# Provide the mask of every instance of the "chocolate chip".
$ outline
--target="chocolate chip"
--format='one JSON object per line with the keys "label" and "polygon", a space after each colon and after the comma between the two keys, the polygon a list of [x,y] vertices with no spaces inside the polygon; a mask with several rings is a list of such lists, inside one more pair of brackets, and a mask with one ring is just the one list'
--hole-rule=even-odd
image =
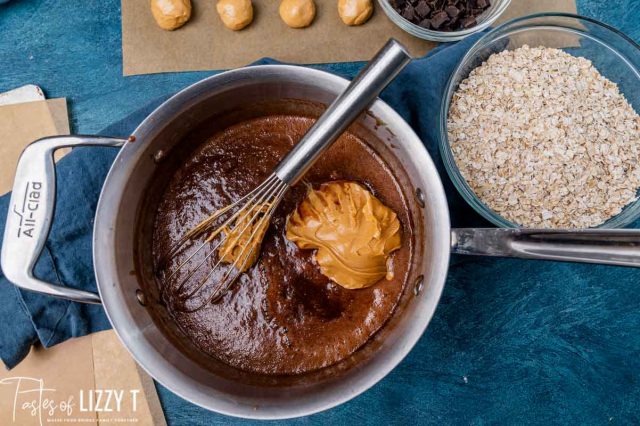
{"label": "chocolate chip", "polygon": [[415,9],[411,5],[407,5],[402,13],[403,18],[410,21],[414,21],[416,17],[415,13]]}
{"label": "chocolate chip", "polygon": [[439,12],[432,16],[431,20],[431,24],[434,29],[438,29],[449,20],[449,17],[446,12],[442,11]]}
{"label": "chocolate chip", "polygon": [[432,22],[428,19],[422,19],[424,20],[420,21],[418,25],[423,28],[428,29],[430,29],[431,23]]}
{"label": "chocolate chip", "polygon": [[471,16],[469,16],[467,17],[462,19],[460,22],[461,27],[465,29],[470,28],[476,25],[477,23],[475,17]]}
{"label": "chocolate chip", "polygon": [[436,4],[438,9],[443,9],[446,4],[446,0],[436,0],[435,4]]}
{"label": "chocolate chip", "polygon": [[445,9],[445,11],[448,15],[450,18],[454,18],[458,16],[460,12],[460,11],[457,7],[453,6],[447,6]]}
{"label": "chocolate chip", "polygon": [[433,29],[440,31],[454,31],[469,28],[477,25],[477,17],[481,15],[485,10],[491,6],[491,0],[389,0],[394,9],[405,19],[424,28]]}
{"label": "chocolate chip", "polygon": [[425,0],[421,0],[415,8],[415,12],[422,18],[424,18],[428,17],[431,11],[431,9]]}

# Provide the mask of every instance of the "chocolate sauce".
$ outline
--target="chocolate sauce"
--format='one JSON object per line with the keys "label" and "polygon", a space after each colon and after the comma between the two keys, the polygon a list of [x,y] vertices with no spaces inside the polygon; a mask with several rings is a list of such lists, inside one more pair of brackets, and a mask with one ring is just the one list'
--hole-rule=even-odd
{"label": "chocolate sauce", "polygon": [[[346,133],[329,149],[305,176],[304,181],[290,189],[275,214],[265,237],[257,263],[238,280],[232,290],[222,300],[194,313],[181,312],[174,308],[176,288],[161,277],[157,280],[163,299],[179,328],[200,350],[234,367],[247,371],[270,375],[299,374],[319,369],[336,363],[358,350],[389,320],[402,294],[411,258],[411,230],[405,200],[391,171],[367,144],[352,134]],[[314,119],[298,116],[276,115],[244,121],[211,136],[180,167],[170,181],[161,199],[155,220],[153,236],[153,258],[156,263],[174,242],[213,211],[236,200],[262,182],[313,123]],[[392,255],[395,279],[381,281],[367,289],[347,290],[333,283],[320,273],[310,250],[301,250],[285,238],[286,217],[304,196],[307,184],[315,185],[332,180],[353,180],[367,186],[382,202],[397,212],[402,228],[402,247]],[[172,260],[171,269],[190,254],[189,249]]]}

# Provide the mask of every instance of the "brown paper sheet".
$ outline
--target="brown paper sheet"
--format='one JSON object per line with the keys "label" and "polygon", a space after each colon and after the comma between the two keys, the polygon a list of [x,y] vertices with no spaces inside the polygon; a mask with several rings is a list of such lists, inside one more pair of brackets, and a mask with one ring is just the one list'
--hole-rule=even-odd
{"label": "brown paper sheet", "polygon": [[[86,398],[89,391],[95,388],[92,353],[92,338],[88,336],[83,338],[74,339],[46,350],[40,347],[34,347],[26,359],[12,370],[0,372],[0,424],[27,426],[48,424],[50,420],[70,418],[83,419],[83,424],[97,424],[97,412],[81,412],[79,396],[81,391]],[[72,412],[68,415],[69,404]]]}
{"label": "brown paper sheet", "polygon": [[73,423],[102,425],[120,423],[126,423],[144,426],[167,426],[152,379],[144,372],[139,370],[135,362],[122,345],[113,331],[105,331],[100,333],[73,339],[45,350],[41,347],[34,347],[26,359],[10,371],[0,372],[0,424],[26,426],[56,423]]}
{"label": "brown paper sheet", "polygon": [[[112,330],[71,340],[45,350],[35,346],[24,361],[10,371],[0,371],[0,425],[41,425],[53,422],[92,424],[133,423],[141,425],[166,425],[164,417],[152,379],[143,371],[138,369],[134,361],[124,348]],[[69,123],[65,98],[45,101],[38,101],[0,106],[0,193],[10,191],[17,160],[24,147],[32,141],[45,136],[69,134]],[[114,396],[114,392],[122,396],[118,407]],[[58,150],[55,157],[61,157],[66,151]],[[137,401],[135,411],[133,405],[133,393]],[[101,404],[97,403],[100,392]],[[109,404],[105,398],[111,398]]]}
{"label": "brown paper sheet", "polygon": [[512,0],[511,4],[502,16],[496,21],[496,25],[500,24],[512,19],[536,13],[549,12],[577,13],[577,9],[575,0]]}
{"label": "brown paper sheet", "polygon": [[[92,335],[93,361],[96,389],[118,389],[130,392],[128,397],[124,399],[119,411],[106,411],[98,412],[98,418],[99,424],[110,424],[119,422],[119,419],[137,419],[136,424],[143,426],[167,426],[153,381],[147,374],[139,368],[113,331],[106,331]],[[137,394],[135,405],[132,396],[132,391]]]}
{"label": "brown paper sheet", "polygon": [[[343,24],[337,14],[337,0],[316,0],[318,12],[314,23],[306,29],[290,29],[281,20],[278,13],[279,0],[253,0],[255,11],[255,21],[244,30],[237,32],[226,29],[222,24],[215,10],[215,0],[192,0],[194,11],[192,19],[182,28],[172,32],[161,30],[155,23],[150,13],[148,1],[136,0],[121,0],[122,12],[123,74],[128,75],[167,72],[236,68],[266,56],[286,62],[305,64],[367,60],[391,37],[395,37],[409,48],[414,55],[423,55],[436,44],[424,41],[407,34],[388,19],[378,4],[370,21],[359,27],[349,27]],[[575,12],[575,0],[513,0],[501,21],[533,13],[547,11]]]}
{"label": "brown paper sheet", "polygon": [[17,161],[23,149],[31,142],[42,137],[69,133],[66,99],[53,99],[44,101],[37,101],[12,105],[0,106],[0,195],[8,193],[11,189]]}

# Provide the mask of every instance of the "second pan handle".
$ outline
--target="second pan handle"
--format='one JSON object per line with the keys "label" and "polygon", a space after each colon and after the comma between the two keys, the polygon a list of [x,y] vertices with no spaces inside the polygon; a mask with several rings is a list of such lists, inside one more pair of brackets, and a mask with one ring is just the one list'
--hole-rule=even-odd
{"label": "second pan handle", "polygon": [[88,303],[101,303],[98,294],[83,290],[46,282],[35,277],[33,270],[48,237],[52,222],[55,206],[56,185],[55,166],[53,155],[56,150],[64,147],[97,146],[119,147],[126,143],[125,139],[97,136],[59,136],[40,139],[30,144],[23,152],[18,163],[12,191],[0,256],[0,265],[6,278],[20,288],[74,301]]}
{"label": "second pan handle", "polygon": [[628,229],[611,230],[599,229],[575,230],[478,228],[459,228],[452,230],[451,253],[473,255],[535,259],[640,267],[640,230]]}

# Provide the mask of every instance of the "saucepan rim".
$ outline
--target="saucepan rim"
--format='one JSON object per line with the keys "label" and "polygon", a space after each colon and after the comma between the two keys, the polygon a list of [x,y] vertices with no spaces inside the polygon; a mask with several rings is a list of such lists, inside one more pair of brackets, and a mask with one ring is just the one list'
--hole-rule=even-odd
{"label": "saucepan rim", "polygon": [[[176,105],[193,105],[198,94],[211,89],[212,83],[223,85],[251,78],[257,71],[265,76],[276,75],[284,81],[301,79],[305,83],[316,85],[324,91],[329,85],[335,87],[336,93],[347,86],[348,80],[327,72],[304,67],[288,65],[262,65],[231,70],[202,80],[184,89],[171,97],[146,117],[133,133],[137,143],[128,144],[121,149],[108,174],[99,199],[95,218],[93,240],[93,254],[97,286],[108,318],[121,341],[141,367],[160,383],[181,397],[206,409],[230,416],[252,419],[283,419],[305,416],[329,409],[346,402],[367,390],[387,375],[406,357],[425,331],[433,316],[443,291],[449,264],[451,236],[448,206],[443,186],[434,163],[422,142],[405,120],[387,104],[378,98],[368,109],[377,116],[389,118],[394,130],[400,130],[408,150],[419,153],[421,164],[419,175],[433,203],[431,210],[435,223],[440,225],[428,230],[437,245],[430,254],[429,275],[432,279],[424,285],[430,287],[430,296],[420,299],[419,318],[402,337],[402,345],[393,348],[391,353],[374,372],[359,380],[348,391],[330,398],[324,396],[302,408],[258,410],[224,399],[198,388],[195,382],[182,383],[181,372],[169,368],[170,364],[142,335],[142,330],[131,330],[133,319],[131,311],[124,302],[124,296],[114,289],[118,286],[118,266],[115,253],[115,229],[121,200],[129,173],[144,150],[146,137],[152,138],[167,116],[167,110]],[[326,83],[327,87],[323,87],[320,82]]]}

